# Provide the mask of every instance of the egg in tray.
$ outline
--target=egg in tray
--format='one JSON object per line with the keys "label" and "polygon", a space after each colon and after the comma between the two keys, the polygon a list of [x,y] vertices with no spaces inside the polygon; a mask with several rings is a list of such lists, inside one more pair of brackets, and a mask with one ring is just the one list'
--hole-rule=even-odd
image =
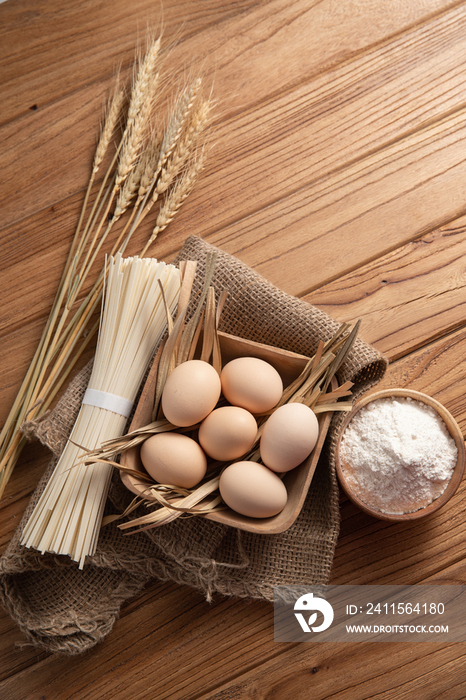
{"label": "egg in tray", "polygon": [[[218,507],[204,513],[202,517],[252,532],[270,534],[285,531],[298,516],[309,489],[328,429],[331,417],[330,413],[315,414],[311,408],[301,402],[283,403],[284,390],[299,376],[310,359],[305,356],[218,332],[223,367],[220,375],[209,363],[194,358],[173,368],[164,385],[161,400],[161,417],[168,421],[167,430],[148,437],[141,445],[128,450],[121,456],[122,464],[133,472],[121,472],[122,481],[129,490],[147,500],[151,500],[147,474],[158,484],[166,484],[183,489],[195,489],[213,474],[218,474],[217,500],[221,502]],[[150,422],[157,383],[157,358],[144,386],[130,429],[134,431]],[[330,390],[337,386],[333,377]],[[145,475],[145,479],[138,479],[137,474]]]}

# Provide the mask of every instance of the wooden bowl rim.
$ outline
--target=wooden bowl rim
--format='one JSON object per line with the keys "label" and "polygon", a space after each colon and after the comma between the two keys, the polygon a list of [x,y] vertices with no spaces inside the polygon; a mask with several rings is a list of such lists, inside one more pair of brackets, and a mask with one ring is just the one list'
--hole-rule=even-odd
{"label": "wooden bowl rim", "polygon": [[[364,512],[378,519],[393,522],[399,522],[417,520],[433,513],[447,503],[457,490],[464,474],[466,455],[464,440],[461,429],[452,415],[439,401],[428,395],[415,390],[400,388],[395,388],[378,391],[367,395],[357,401],[351,411],[346,415],[339,432],[335,454],[335,462],[338,479],[343,490],[351,501]],[[384,513],[372,507],[360,499],[348,485],[342,471],[340,459],[340,446],[343,435],[350,422],[361,408],[372,402],[384,398],[398,397],[409,398],[422,402],[435,409],[444,422],[457,447],[458,453],[457,462],[450,480],[444,492],[425,507],[411,513],[395,514]]]}

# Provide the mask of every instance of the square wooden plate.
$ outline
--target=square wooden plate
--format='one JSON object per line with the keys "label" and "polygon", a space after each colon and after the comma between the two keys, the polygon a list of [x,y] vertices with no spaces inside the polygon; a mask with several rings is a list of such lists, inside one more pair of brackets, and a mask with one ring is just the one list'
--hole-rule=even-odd
{"label": "square wooden plate", "polygon": [[[300,465],[284,475],[283,480],[288,492],[288,500],[284,509],[277,515],[267,518],[254,518],[243,516],[226,507],[221,510],[203,515],[207,519],[243,530],[260,534],[275,534],[287,530],[297,518],[307,495],[325,440],[331,420],[331,413],[318,414],[319,428],[319,435],[317,443],[311,455]],[[272,364],[280,374],[286,388],[302,371],[309,358],[292,352],[240,338],[220,332],[219,337],[223,366],[232,359],[243,356],[251,356],[260,358]],[[149,373],[136,408],[129,430],[132,431],[150,423],[155,393],[158,358],[156,358]],[[120,460],[123,465],[139,471],[144,471],[139,454],[139,446],[123,453]],[[140,496],[147,487],[147,483],[121,471],[121,478],[124,485],[133,493]],[[335,389],[338,385],[334,377],[331,388]]]}

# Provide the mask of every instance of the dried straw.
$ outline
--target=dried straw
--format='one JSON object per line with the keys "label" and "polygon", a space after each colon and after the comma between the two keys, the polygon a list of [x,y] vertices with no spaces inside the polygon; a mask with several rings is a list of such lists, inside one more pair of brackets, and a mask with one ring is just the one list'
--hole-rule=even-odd
{"label": "dried straw", "polygon": [[[105,275],[103,262],[88,292],[79,300],[87,280],[102,253],[113,255],[125,252],[135,232],[148,214],[154,203],[145,209],[163,169],[171,170],[163,190],[166,199],[158,223],[153,224],[139,254],[145,255],[161,230],[165,229],[191,190],[201,167],[184,168],[191,161],[200,164],[201,141],[207,125],[208,101],[204,105],[205,120],[197,111],[202,103],[200,78],[192,81],[181,90],[172,109],[167,116],[155,112],[155,106],[163,104],[161,86],[170,82],[161,76],[161,37],[149,40],[146,54],[136,63],[129,98],[118,76],[93,158],[88,185],[68,256],[49,316],[33,358],[0,435],[0,497],[3,492],[26,441],[20,428],[27,417],[30,422],[40,420],[57,395],[79,358],[95,337],[98,325],[95,315],[98,311]],[[109,164],[104,173],[90,207],[89,202],[99,170],[109,160]],[[173,155],[179,139],[183,139],[184,154]],[[113,141],[121,123],[122,135],[112,154]],[[121,220],[121,227],[112,243],[110,236]],[[163,120],[159,125],[154,123],[155,115]],[[172,164],[167,163],[173,154]],[[178,188],[178,179],[183,181]]]}
{"label": "dried straw", "polygon": [[[206,272],[201,293],[189,321],[185,323],[186,295],[192,287],[193,268],[191,268],[180,293],[183,306],[159,356],[153,415],[151,423],[116,439],[104,442],[98,449],[88,452],[83,459],[87,464],[104,464],[108,461],[123,472],[129,469],[115,460],[119,455],[142,444],[147,438],[156,433],[180,429],[166,421],[160,411],[160,402],[163,388],[171,370],[178,364],[192,358],[198,345],[201,331],[202,339],[200,351],[201,360],[212,363],[219,373],[221,369],[221,358],[217,332],[219,320],[225,298],[222,293],[217,304],[211,281],[215,262],[215,254],[211,254],[207,262]],[[242,459],[260,462],[259,442],[268,417],[279,407],[286,403],[297,402],[305,403],[317,413],[352,410],[352,401],[346,399],[351,396],[352,382],[346,382],[334,390],[327,391],[332,379],[352,349],[356,339],[359,326],[359,322],[352,328],[347,324],[342,324],[328,343],[320,342],[313,357],[309,359],[301,374],[284,390],[280,400],[274,409],[258,416],[258,430],[256,439],[250,450]],[[157,484],[147,477],[148,485],[143,497],[134,500],[130,507],[119,516],[111,516],[105,523],[128,516],[141,504],[152,505],[157,502],[160,507],[146,514],[119,525],[119,529],[137,532],[160,526],[186,514],[201,515],[225,507],[218,492],[219,477],[221,472],[231,462],[224,462],[211,465],[208,474],[200,484],[181,496],[179,489],[168,484]],[[185,430],[191,431],[198,426],[191,426]],[[139,479],[142,472],[135,472]]]}

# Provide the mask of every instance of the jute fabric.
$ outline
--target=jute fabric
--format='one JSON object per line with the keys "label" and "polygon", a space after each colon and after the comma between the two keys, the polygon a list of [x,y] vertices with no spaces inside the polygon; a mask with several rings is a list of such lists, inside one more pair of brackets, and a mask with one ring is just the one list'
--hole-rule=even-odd
{"label": "jute fabric", "polygon": [[[52,652],[78,654],[92,647],[108,635],[118,617],[122,603],[137,594],[150,579],[170,580],[201,590],[209,601],[216,594],[272,601],[275,586],[313,586],[328,584],[339,530],[339,496],[334,464],[334,452],[342,417],[338,412],[333,417],[326,443],[303,508],[295,523],[284,533],[272,535],[251,534],[197,517],[183,518],[146,533],[123,535],[115,523],[102,529],[96,553],[87,560],[82,571],[69,557],[44,554],[20,546],[21,532],[50,475],[75,421],[90,374],[89,365],[73,380],[53,411],[40,422],[24,425],[24,431],[49,447],[53,454],[49,467],[33,494],[19,526],[0,562],[0,593],[3,603],[30,643]],[[221,330],[237,336],[257,341],[309,356],[313,354],[320,339],[329,340],[340,324],[315,307],[281,291],[238,259],[192,235],[186,241],[177,259],[198,261],[197,288],[194,293],[200,289],[208,253],[217,252],[213,283],[217,293],[226,288],[228,295],[221,319]],[[348,380],[354,382],[353,394],[355,398],[377,383],[385,373],[388,361],[370,345],[358,338],[351,355],[338,374],[339,383]],[[132,498],[115,472],[109,494],[106,512],[120,513]]]}

